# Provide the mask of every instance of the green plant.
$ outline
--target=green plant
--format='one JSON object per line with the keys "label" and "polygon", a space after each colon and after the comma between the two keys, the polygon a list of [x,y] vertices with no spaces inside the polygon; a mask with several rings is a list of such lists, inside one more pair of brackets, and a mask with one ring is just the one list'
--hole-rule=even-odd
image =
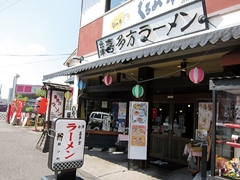
{"label": "green plant", "polygon": [[33,112],[34,110],[34,108],[30,106],[28,107],[26,107],[25,111],[28,112]]}
{"label": "green plant", "polygon": [[36,96],[41,97],[46,97],[46,90],[38,89],[36,93]]}

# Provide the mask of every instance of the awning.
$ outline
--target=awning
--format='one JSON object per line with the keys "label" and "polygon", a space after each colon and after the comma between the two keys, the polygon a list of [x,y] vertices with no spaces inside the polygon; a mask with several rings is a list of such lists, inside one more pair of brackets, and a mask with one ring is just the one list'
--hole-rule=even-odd
{"label": "awning", "polygon": [[179,49],[184,50],[189,47],[194,48],[199,45],[202,46],[206,45],[209,41],[212,44],[214,44],[221,40],[221,41],[225,42],[232,38],[236,39],[240,39],[240,24],[234,26],[217,29],[213,29],[195,33],[166,41],[152,44],[147,46],[132,50],[124,52],[120,54],[115,55],[100,59],[96,61],[89,63],[72,67],[67,69],[46,75],[43,76],[43,81],[57,77],[80,73],[84,71],[98,68],[115,64],[122,62],[127,61],[138,59],[145,57],[152,56],[157,54],[159,55],[163,53],[167,53],[171,51],[171,50],[175,52],[179,50]]}
{"label": "awning", "polygon": [[240,47],[239,47],[235,49],[226,54],[221,57],[221,65],[223,68],[228,70],[239,76],[240,76]]}
{"label": "awning", "polygon": [[240,90],[240,76],[227,76],[223,77],[218,77],[210,78],[209,83],[209,89],[212,90]]}

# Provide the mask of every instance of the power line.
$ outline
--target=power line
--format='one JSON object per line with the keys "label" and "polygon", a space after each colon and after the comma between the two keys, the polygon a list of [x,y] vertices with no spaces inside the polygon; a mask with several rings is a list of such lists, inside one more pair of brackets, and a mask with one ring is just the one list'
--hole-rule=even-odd
{"label": "power line", "polygon": [[5,1],[0,4],[1,5],[7,2],[8,0]]}
{"label": "power line", "polygon": [[[19,2],[21,1],[20,0],[16,1],[15,3],[13,3],[5,8],[1,10],[0,11],[1,12],[9,8]],[[6,2],[7,1],[3,2],[2,4]]]}
{"label": "power line", "polygon": [[10,56],[25,57],[31,57],[46,56],[68,56],[72,54],[73,53],[69,53],[65,54],[43,54],[31,55],[27,55],[13,54],[0,54],[0,56]]}
{"label": "power line", "polygon": [[5,67],[16,66],[30,64],[34,64],[39,63],[48,62],[52,61],[66,59],[64,58],[57,58],[57,59],[43,60],[42,61],[28,62],[16,64],[13,64],[1,66],[0,67]]}

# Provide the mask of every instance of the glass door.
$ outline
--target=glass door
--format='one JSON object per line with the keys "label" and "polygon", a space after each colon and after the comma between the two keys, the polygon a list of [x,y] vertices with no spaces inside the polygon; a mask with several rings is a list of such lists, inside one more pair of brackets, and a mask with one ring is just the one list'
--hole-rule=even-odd
{"label": "glass door", "polygon": [[152,128],[151,143],[151,154],[161,158],[173,160],[177,159],[178,160],[185,161],[185,157],[183,156],[183,152],[185,144],[190,141],[193,137],[194,113],[194,103],[184,103],[175,101],[172,99],[167,103],[157,103],[153,104],[154,111],[156,111],[156,116],[153,120],[152,124],[153,124]]}
{"label": "glass door", "polygon": [[194,103],[177,102],[173,102],[172,105],[172,110],[174,111],[171,111],[172,115],[170,121],[172,124],[171,126],[172,128],[169,135],[169,158],[173,160],[185,160],[185,157],[183,157],[183,151],[186,144],[186,143],[190,142],[190,139],[194,139],[193,135],[194,117]]}
{"label": "glass door", "polygon": [[192,103],[174,103],[173,122],[173,127],[172,136],[179,137],[189,138],[193,138],[193,133],[194,115],[194,104]]}

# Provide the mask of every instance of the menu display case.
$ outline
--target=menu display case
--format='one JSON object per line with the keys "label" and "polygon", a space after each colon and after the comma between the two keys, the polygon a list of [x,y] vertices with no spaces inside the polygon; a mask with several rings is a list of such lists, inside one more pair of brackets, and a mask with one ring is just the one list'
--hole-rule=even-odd
{"label": "menu display case", "polygon": [[213,144],[214,149],[212,151],[212,159],[213,160],[211,167],[211,176],[215,179],[240,179],[240,86],[240,81],[239,77],[228,78],[227,79],[223,78],[214,79],[210,80],[210,89],[214,90],[213,95],[213,100],[215,108],[214,112],[213,121],[215,124],[213,135],[214,145]]}

